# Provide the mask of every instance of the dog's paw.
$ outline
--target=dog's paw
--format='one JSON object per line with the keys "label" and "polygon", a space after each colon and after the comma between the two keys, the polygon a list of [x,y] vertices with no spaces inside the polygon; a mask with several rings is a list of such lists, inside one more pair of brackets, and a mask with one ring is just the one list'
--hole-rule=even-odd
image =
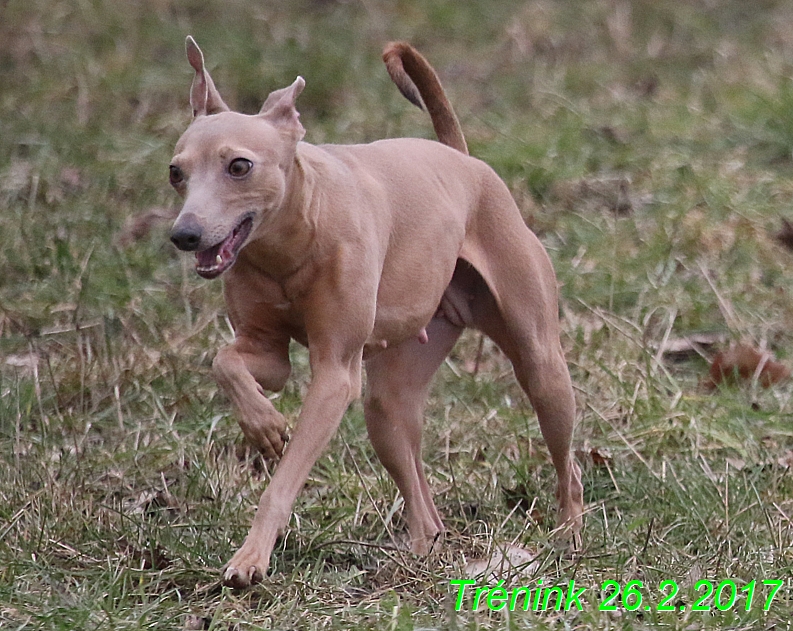
{"label": "dog's paw", "polygon": [[251,545],[247,540],[226,567],[223,580],[224,584],[235,589],[245,589],[256,583],[261,582],[266,574],[269,564],[269,553],[263,554],[257,545]]}
{"label": "dog's paw", "polygon": [[428,533],[424,535],[416,537],[410,537],[410,551],[417,556],[425,557],[439,551],[443,547],[444,531],[436,531],[433,533]]}
{"label": "dog's paw", "polygon": [[248,442],[254,447],[267,459],[276,459],[281,456],[288,438],[286,419],[280,413],[274,412],[265,408],[257,414],[246,414],[240,421],[241,428]]}
{"label": "dog's paw", "polygon": [[225,585],[234,589],[245,589],[259,582],[263,579],[263,575],[260,569],[256,566],[252,566],[246,571],[242,571],[235,567],[228,567],[225,571],[223,581]]}

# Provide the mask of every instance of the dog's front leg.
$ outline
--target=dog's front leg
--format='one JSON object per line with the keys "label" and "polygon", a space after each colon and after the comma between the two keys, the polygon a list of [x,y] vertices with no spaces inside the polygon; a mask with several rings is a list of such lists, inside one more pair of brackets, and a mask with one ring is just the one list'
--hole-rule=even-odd
{"label": "dog's front leg", "polygon": [[337,428],[350,401],[360,395],[361,373],[361,352],[350,362],[333,361],[329,362],[314,361],[312,349],[312,380],[291,439],[268,487],[261,497],[253,524],[242,546],[229,563],[225,572],[224,581],[233,587],[242,588],[263,578],[269,565],[270,556],[277,538],[287,524],[293,503],[304,484],[314,463],[324,450]]}
{"label": "dog's front leg", "polygon": [[214,376],[232,402],[242,431],[249,443],[256,448],[267,458],[273,459],[281,455],[287,438],[285,419],[264,394],[263,390],[280,391],[284,386],[291,370],[288,354],[289,339],[264,342],[239,335],[235,341],[218,352],[213,363]]}

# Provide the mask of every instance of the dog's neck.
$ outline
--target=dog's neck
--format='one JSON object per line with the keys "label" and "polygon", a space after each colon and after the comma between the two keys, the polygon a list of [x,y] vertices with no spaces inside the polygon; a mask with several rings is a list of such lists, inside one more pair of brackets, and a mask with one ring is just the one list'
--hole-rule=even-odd
{"label": "dog's neck", "polygon": [[235,267],[242,265],[254,267],[260,272],[279,282],[284,282],[305,267],[308,262],[315,256],[315,238],[318,207],[313,195],[315,186],[314,175],[309,164],[301,157],[298,145],[294,158],[285,173],[286,186],[284,198],[279,208],[270,212],[256,229],[249,242],[241,251]]}

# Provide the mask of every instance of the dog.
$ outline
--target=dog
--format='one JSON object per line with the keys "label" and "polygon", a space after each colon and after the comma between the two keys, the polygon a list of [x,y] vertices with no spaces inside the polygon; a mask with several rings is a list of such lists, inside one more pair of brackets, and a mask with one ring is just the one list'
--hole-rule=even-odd
{"label": "dog", "polygon": [[[424,406],[432,377],[466,327],[475,328],[491,338],[512,362],[517,379],[531,401],[558,476],[557,493],[559,530],[577,539],[582,521],[583,495],[580,470],[570,452],[575,420],[574,392],[560,342],[556,279],[549,257],[537,237],[527,228],[506,185],[487,164],[469,156],[461,127],[430,64],[407,43],[390,43],[383,52],[387,70],[403,94],[416,105],[426,107],[440,142],[411,138],[388,139],[360,145],[313,145],[306,142],[295,102],[306,84],[302,78],[268,96],[257,116],[232,112],[224,102],[205,67],[203,55],[193,38],[187,37],[187,58],[195,73],[189,95],[194,118],[177,143],[170,167],[170,183],[185,201],[169,236],[178,249],[195,252],[197,274],[209,279],[223,275],[225,301],[236,339],[218,352],[213,362],[214,376],[231,401],[246,439],[267,458],[281,458],[243,544],[225,568],[224,583],[241,589],[264,578],[277,537],[287,525],[292,507],[314,464],[328,444],[349,404],[361,395],[363,366],[367,376],[364,410],[368,434],[378,456],[404,497],[411,551],[425,555],[444,528],[423,471],[421,439]],[[286,422],[263,392],[282,390],[290,374],[289,345],[292,339],[309,348],[311,381],[289,442]]]}

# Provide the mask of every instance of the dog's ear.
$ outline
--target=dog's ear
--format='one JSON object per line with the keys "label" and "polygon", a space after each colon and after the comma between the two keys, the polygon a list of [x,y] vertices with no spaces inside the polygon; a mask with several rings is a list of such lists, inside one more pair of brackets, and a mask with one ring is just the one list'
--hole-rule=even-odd
{"label": "dog's ear", "polygon": [[295,133],[298,140],[303,138],[305,131],[299,119],[299,114],[295,106],[296,100],[305,86],[305,80],[299,75],[290,87],[274,91],[266,99],[259,114],[275,126]]}
{"label": "dog's ear", "polygon": [[205,69],[203,54],[193,38],[189,35],[186,40],[186,50],[189,63],[196,73],[192,83],[190,94],[190,101],[194,117],[218,113],[229,109],[220,96],[209,74]]}

